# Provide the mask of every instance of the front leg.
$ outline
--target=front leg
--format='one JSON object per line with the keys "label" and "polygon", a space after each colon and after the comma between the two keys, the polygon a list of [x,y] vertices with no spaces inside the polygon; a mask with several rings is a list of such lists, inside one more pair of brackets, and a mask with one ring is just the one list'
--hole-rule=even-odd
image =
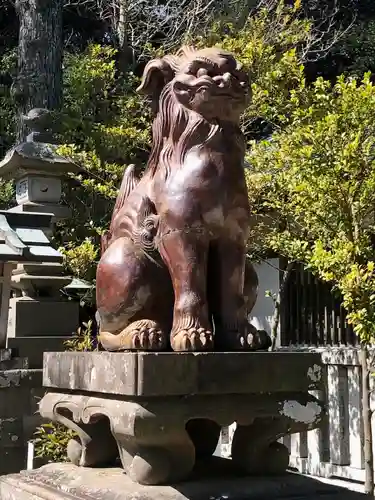
{"label": "front leg", "polygon": [[207,278],[208,238],[198,230],[190,229],[166,229],[160,239],[159,246],[160,253],[169,270],[173,286],[175,298],[173,321],[171,336],[171,346],[174,351],[205,351],[213,348],[213,338],[212,325],[209,318],[207,298]]}

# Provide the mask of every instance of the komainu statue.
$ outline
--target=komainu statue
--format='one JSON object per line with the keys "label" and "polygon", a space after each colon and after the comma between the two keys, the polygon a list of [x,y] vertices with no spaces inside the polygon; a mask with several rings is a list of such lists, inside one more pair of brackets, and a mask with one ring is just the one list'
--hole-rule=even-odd
{"label": "komainu statue", "polygon": [[167,350],[171,348],[175,351],[241,350],[268,348],[269,337],[249,324],[247,318],[256,300],[258,285],[257,276],[251,264],[246,261],[246,245],[249,234],[250,211],[244,174],[244,139],[239,127],[239,119],[249,100],[249,79],[232,55],[218,48],[195,49],[183,46],[177,54],[150,61],[145,68],[139,91],[151,97],[154,114],[152,148],[145,174],[138,180],[133,166],[126,169],[108,232],[102,240],[102,255],[97,271],[97,316],[100,327],[100,341],[106,350]]}

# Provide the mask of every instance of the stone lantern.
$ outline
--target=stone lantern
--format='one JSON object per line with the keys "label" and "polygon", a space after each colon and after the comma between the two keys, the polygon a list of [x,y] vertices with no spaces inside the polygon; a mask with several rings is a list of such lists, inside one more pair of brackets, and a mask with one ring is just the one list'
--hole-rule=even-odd
{"label": "stone lantern", "polygon": [[[61,203],[62,181],[67,174],[76,172],[81,169],[70,160],[57,153],[57,146],[52,137],[53,115],[47,109],[33,109],[23,119],[30,132],[25,141],[13,147],[0,164],[0,177],[6,180],[14,180],[16,184],[16,197],[17,205],[8,212],[50,214],[54,222],[70,217],[70,209]],[[11,284],[15,296],[10,301],[9,323],[8,327],[12,338],[17,339],[17,347],[22,347],[24,338],[27,345],[29,336],[46,336],[43,346],[44,350],[59,350],[59,339],[64,339],[77,329],[79,324],[78,320],[79,306],[76,302],[65,300],[60,293],[61,289],[70,283],[72,278],[66,275],[62,264],[43,261],[39,264],[33,263],[18,264],[13,272]],[[46,236],[50,236],[53,229],[48,229]]]}
{"label": "stone lantern", "polygon": [[62,191],[62,180],[68,173],[78,172],[81,168],[67,158],[63,157],[56,152],[58,146],[54,142],[51,130],[54,122],[49,111],[44,109],[33,109],[24,117],[24,121],[31,131],[24,142],[17,145],[8,151],[4,159],[0,164],[0,176],[5,179],[13,179],[16,184],[16,196],[17,206],[10,211],[23,212],[21,211],[52,213],[55,221],[70,217],[69,208],[60,203]]}

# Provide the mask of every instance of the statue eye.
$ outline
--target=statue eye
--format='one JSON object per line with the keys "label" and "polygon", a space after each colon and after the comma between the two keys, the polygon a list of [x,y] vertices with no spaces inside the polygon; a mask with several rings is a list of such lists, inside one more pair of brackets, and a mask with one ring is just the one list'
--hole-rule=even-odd
{"label": "statue eye", "polygon": [[197,72],[197,77],[200,77],[208,75],[208,73],[207,69],[203,68],[200,68]]}

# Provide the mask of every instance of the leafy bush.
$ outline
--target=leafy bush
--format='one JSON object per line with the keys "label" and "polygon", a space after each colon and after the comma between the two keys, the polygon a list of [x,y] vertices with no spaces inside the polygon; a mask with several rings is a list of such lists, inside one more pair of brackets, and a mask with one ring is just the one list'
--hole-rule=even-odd
{"label": "leafy bush", "polygon": [[88,323],[84,323],[82,328],[81,326],[77,332],[72,338],[72,339],[65,342],[66,350],[68,351],[83,352],[90,351],[90,352],[98,350],[98,344],[96,336],[93,332],[93,323],[91,319]]}
{"label": "leafy bush", "polygon": [[371,342],[375,336],[375,257],[374,248],[375,164],[375,87],[370,79],[370,75],[366,75],[362,82],[349,78],[340,77],[332,88],[329,82],[319,79],[305,92],[311,104],[307,107],[298,107],[291,113],[290,124],[284,130],[274,133],[269,139],[253,144],[248,159],[252,167],[247,179],[251,190],[252,180],[262,194],[260,207],[278,213],[278,224],[266,235],[264,244],[293,260],[302,262],[323,280],[333,284],[343,296],[343,304],[349,312],[348,318],[362,341]]}
{"label": "leafy bush", "polygon": [[37,428],[34,434],[35,435],[34,444],[36,457],[41,458],[50,462],[67,462],[68,460],[66,453],[68,442],[77,435],[71,430],[60,424],[50,423],[44,424]]}

